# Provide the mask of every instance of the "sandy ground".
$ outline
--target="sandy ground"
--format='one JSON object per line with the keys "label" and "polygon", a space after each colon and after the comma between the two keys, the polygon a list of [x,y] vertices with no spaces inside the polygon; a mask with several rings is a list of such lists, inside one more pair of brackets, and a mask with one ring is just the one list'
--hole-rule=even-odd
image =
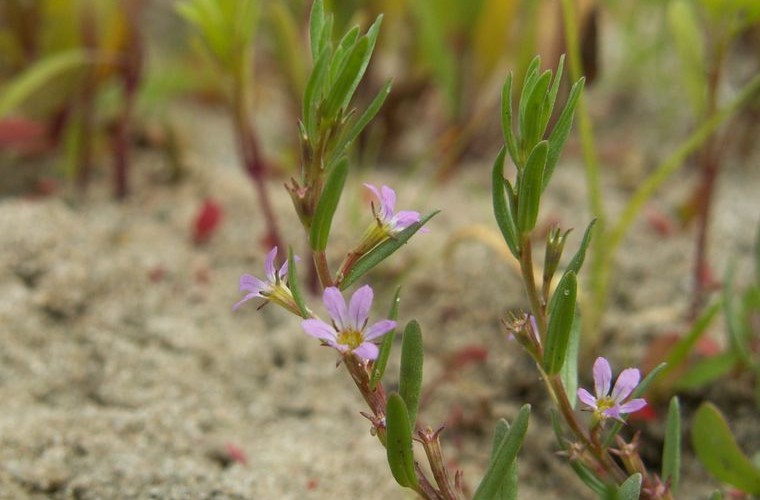
{"label": "sandy ground", "polygon": [[[0,498],[177,498],[313,499],[342,498],[413,498],[397,487],[386,467],[383,449],[369,433],[369,423],[357,413],[364,408],[343,368],[335,369],[336,354],[302,333],[298,321],[272,305],[258,311],[251,304],[232,314],[240,273],[262,274],[261,220],[250,185],[229,158],[195,150],[188,179],[174,187],[152,181],[161,161],[150,153],[139,157],[134,195],[122,204],[110,200],[105,180],[99,180],[85,199],[62,195],[42,199],[4,198],[0,205]],[[465,368],[457,378],[440,386],[420,416],[429,425],[448,422],[443,444],[448,458],[464,470],[467,484],[474,488],[486,464],[491,429],[498,418],[512,419],[524,401],[535,407],[521,462],[521,498],[590,498],[589,494],[555,453],[542,386],[526,357],[499,331],[498,320],[508,309],[524,305],[520,284],[508,263],[480,241],[467,238],[455,246],[446,245],[453,233],[480,223],[494,231],[488,194],[489,164],[467,166],[455,181],[443,186],[431,186],[424,172],[402,176],[392,170],[355,174],[349,182],[389,183],[398,188],[400,205],[422,211],[444,208],[430,224],[431,233],[417,237],[369,279],[377,287],[374,317],[386,311],[394,285],[403,284],[401,321],[417,318],[423,327],[427,351],[426,380],[434,380],[453,351],[470,345],[488,348],[488,360]],[[639,363],[648,341],[662,332],[683,328],[688,296],[693,231],[688,229],[666,239],[641,220],[619,257],[606,325],[612,339],[603,346],[617,370]],[[721,181],[712,234],[714,267],[721,273],[729,259],[738,255],[740,269],[747,269],[757,217],[758,171],[732,166]],[[576,227],[568,246],[571,255],[588,220],[581,168],[570,161],[558,169],[542,217]],[[360,189],[351,187],[341,205],[333,255],[346,248],[369,220],[370,209]],[[206,195],[221,201],[225,211],[224,223],[209,244],[198,248],[190,242],[190,221]],[[728,402],[732,413],[748,419],[742,439],[750,452],[760,446],[760,430],[752,425],[753,406],[738,389]],[[717,485],[686,455],[683,498],[701,498]],[[287,198],[279,180],[271,185],[288,241],[304,248]],[[682,177],[654,207],[667,212],[689,188]],[[607,189],[610,209],[619,211],[626,189],[610,179]],[[389,387],[393,387],[398,361],[394,357],[389,368]],[[656,442],[662,431],[653,426],[646,433]],[[722,325],[710,333],[721,342]],[[322,308],[319,299],[311,297],[312,308]]]}

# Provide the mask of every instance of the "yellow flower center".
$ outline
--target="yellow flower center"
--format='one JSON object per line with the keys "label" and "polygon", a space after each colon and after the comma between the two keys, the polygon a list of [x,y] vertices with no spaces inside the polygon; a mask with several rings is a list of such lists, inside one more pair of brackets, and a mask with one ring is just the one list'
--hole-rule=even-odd
{"label": "yellow flower center", "polygon": [[364,340],[361,332],[356,330],[345,330],[340,332],[337,337],[337,343],[348,346],[352,350],[353,350],[360,346]]}

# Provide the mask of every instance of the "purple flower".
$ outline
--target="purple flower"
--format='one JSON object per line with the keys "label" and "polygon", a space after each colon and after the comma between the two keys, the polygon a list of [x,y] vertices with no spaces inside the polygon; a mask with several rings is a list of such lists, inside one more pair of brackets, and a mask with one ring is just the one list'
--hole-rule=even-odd
{"label": "purple flower", "polygon": [[628,368],[622,371],[618,377],[614,386],[610,392],[612,373],[609,363],[604,357],[598,357],[595,362],[593,368],[593,374],[595,389],[595,396],[591,395],[588,391],[582,388],[577,391],[578,398],[593,411],[596,417],[601,420],[608,418],[613,418],[622,422],[621,415],[635,412],[645,407],[647,403],[643,398],[627,400],[640,381],[640,374],[637,368]]}
{"label": "purple flower", "polygon": [[302,326],[306,334],[318,338],[328,345],[343,353],[353,353],[364,360],[373,360],[377,358],[379,349],[372,341],[380,337],[395,328],[397,322],[390,320],[382,320],[367,327],[368,316],[373,300],[373,290],[367,284],[357,290],[351,298],[348,307],[338,287],[327,287],[323,294],[323,302],[331,318],[331,325],[319,319],[307,319],[302,322]]}
{"label": "purple flower", "polygon": [[368,188],[378,199],[380,203],[380,210],[376,211],[373,203],[373,212],[379,224],[385,228],[389,234],[395,234],[420,221],[420,214],[415,211],[404,211],[394,212],[396,200],[396,194],[393,189],[385,185],[381,186],[379,190],[373,185],[366,183],[363,185]]}
{"label": "purple flower", "polygon": [[265,270],[266,282],[249,274],[243,274],[240,279],[239,286],[240,292],[248,292],[242,299],[233,306],[233,311],[238,309],[243,303],[255,298],[260,298],[277,303],[282,306],[300,316],[301,314],[300,310],[297,306],[290,290],[284,283],[286,277],[288,272],[288,264],[287,260],[276,272],[274,263],[278,250],[276,246],[271,249],[267,255],[264,268]]}

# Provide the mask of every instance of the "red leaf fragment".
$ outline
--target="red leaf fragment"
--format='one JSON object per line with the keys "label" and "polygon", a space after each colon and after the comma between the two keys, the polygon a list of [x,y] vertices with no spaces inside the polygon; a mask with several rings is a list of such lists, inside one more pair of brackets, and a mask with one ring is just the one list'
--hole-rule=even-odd
{"label": "red leaf fragment", "polygon": [[211,198],[205,199],[194,220],[193,227],[193,241],[195,245],[201,245],[207,243],[216,231],[221,223],[223,215],[223,211],[221,205]]}

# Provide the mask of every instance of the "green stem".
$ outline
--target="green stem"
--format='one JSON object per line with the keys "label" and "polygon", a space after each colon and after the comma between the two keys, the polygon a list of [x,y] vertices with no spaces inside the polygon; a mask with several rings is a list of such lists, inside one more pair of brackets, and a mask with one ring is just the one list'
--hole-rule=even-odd
{"label": "green stem", "polygon": [[314,261],[318,277],[323,289],[334,285],[329,268],[325,252],[323,251],[313,251],[313,261]]}
{"label": "green stem", "polygon": [[521,253],[520,264],[522,276],[526,292],[528,296],[534,316],[535,316],[539,332],[536,332],[539,338],[543,338],[542,334],[546,335],[547,323],[545,305],[542,301],[536,286],[532,260],[532,246],[529,232],[522,235],[521,248]]}

